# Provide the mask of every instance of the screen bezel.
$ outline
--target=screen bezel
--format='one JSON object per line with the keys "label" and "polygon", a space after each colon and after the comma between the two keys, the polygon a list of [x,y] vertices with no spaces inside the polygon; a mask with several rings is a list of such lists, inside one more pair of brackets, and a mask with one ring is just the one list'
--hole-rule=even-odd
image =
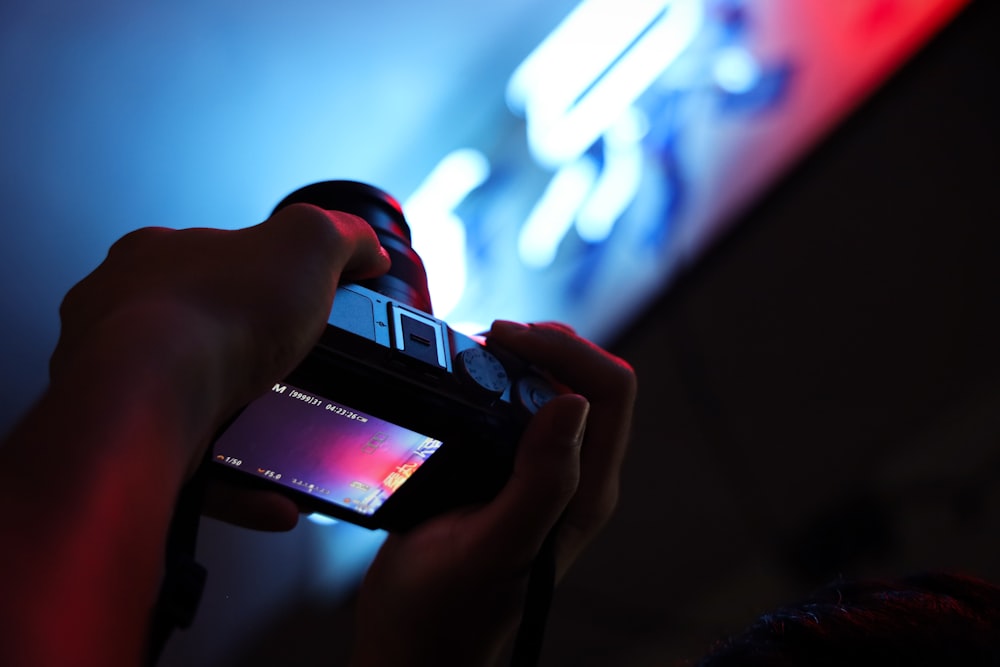
{"label": "screen bezel", "polygon": [[[474,404],[458,403],[445,392],[386,373],[383,369],[337,354],[326,354],[319,348],[282,383],[326,400],[440,441],[442,445],[373,514],[362,514],[338,503],[217,460],[213,440],[211,460],[214,470],[222,476],[255,487],[278,491],[294,500],[304,513],[318,513],[370,529],[404,530],[430,517],[458,506],[484,502],[495,495],[509,476],[518,429],[508,404],[498,403],[477,409]],[[244,413],[242,408],[217,434],[216,441]]]}

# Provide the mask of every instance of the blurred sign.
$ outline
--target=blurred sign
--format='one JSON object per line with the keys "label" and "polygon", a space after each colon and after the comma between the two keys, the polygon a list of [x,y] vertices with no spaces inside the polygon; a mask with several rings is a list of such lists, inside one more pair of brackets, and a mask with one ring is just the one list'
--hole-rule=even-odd
{"label": "blurred sign", "polygon": [[403,205],[414,229],[414,245],[427,264],[436,314],[471,332],[485,328],[493,318],[564,320],[598,341],[614,335],[685,266],[696,259],[745,206],[964,4],[961,0],[846,0],[837,2],[790,0],[584,0],[513,69],[504,86],[509,117],[481,144],[449,152]]}

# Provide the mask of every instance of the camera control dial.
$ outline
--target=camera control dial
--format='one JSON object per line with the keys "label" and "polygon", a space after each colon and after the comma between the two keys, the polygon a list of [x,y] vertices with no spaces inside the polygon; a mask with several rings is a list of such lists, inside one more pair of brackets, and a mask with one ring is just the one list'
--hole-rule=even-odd
{"label": "camera control dial", "polygon": [[510,384],[510,380],[506,370],[501,361],[489,351],[481,347],[473,347],[461,351],[455,358],[455,367],[457,375],[466,386],[474,390],[481,396],[494,399],[500,397]]}
{"label": "camera control dial", "polygon": [[558,393],[548,382],[535,375],[527,375],[516,382],[513,394],[516,402],[530,414],[534,414],[546,403]]}

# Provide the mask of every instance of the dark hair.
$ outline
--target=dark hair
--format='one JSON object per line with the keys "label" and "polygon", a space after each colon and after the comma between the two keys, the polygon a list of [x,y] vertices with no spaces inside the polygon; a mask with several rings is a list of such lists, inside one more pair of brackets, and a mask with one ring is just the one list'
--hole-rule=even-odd
{"label": "dark hair", "polygon": [[803,601],[762,615],[743,632],[719,643],[698,663],[698,667],[783,667],[814,665],[819,667],[876,665],[883,667],[896,665],[917,666],[1000,666],[1000,588],[977,578],[957,574],[934,573],[911,576],[892,581],[835,581]]}

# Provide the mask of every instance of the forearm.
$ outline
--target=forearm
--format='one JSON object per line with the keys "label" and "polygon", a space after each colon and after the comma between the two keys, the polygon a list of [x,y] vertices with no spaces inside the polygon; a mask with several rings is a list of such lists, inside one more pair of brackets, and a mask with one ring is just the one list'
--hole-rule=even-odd
{"label": "forearm", "polygon": [[[188,468],[191,443],[211,420],[210,398],[192,395],[199,372],[183,344],[164,345],[154,329],[162,323],[150,320],[145,327],[104,330],[60,375],[0,449],[0,533],[3,537],[0,563],[7,583],[0,601],[1,663],[41,665],[128,665],[140,663],[149,616],[161,578],[165,539],[176,496]],[[201,389],[213,392],[210,372],[205,374],[209,386]]]}

